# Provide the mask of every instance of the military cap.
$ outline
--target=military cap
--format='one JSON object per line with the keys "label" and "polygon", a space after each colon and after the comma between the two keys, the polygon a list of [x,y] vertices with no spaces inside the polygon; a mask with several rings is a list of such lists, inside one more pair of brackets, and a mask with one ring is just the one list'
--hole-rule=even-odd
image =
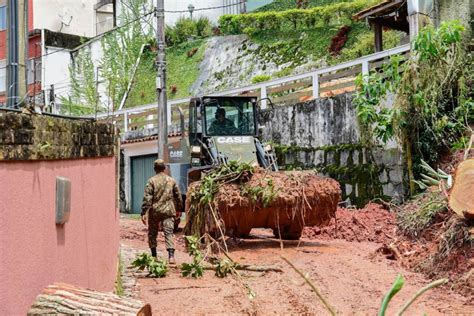
{"label": "military cap", "polygon": [[157,167],[161,168],[165,168],[165,163],[163,159],[158,159],[154,161],[154,166]]}

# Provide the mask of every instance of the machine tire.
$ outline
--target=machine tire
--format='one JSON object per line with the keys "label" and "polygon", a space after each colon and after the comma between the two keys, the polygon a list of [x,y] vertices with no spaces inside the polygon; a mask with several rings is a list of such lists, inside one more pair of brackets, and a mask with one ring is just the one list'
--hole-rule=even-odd
{"label": "machine tire", "polygon": [[279,233],[278,228],[274,228],[273,231],[275,238],[280,238],[280,234],[282,240],[299,240],[302,234],[303,228],[304,227],[280,227],[280,231]]}

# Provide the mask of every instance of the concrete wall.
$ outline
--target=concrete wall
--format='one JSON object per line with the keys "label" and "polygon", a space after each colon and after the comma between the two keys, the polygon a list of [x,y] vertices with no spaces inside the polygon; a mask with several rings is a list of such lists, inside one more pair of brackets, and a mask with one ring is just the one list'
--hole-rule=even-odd
{"label": "concrete wall", "polygon": [[[119,239],[118,225],[119,214],[115,207],[115,159],[111,157],[74,160],[24,162],[0,162],[0,250],[0,315],[25,315],[31,303],[44,287],[54,282],[64,282],[103,291],[113,291],[116,276]],[[57,175],[71,179],[71,213],[69,222],[61,226],[55,225],[55,188]]]}
{"label": "concrete wall", "polygon": [[[45,98],[46,104],[50,104],[50,97],[49,93],[51,85],[54,85],[56,98],[56,103],[60,102],[59,98],[68,96],[71,90],[71,84],[69,72],[69,67],[71,62],[71,58],[69,50],[63,50],[56,48],[46,48],[43,54],[45,55],[56,51],[60,51],[53,54],[42,57],[43,76],[42,83],[42,88],[45,92]],[[57,114],[57,111],[53,112]]]}
{"label": "concrete wall", "polygon": [[474,0],[436,0],[438,6],[435,19],[438,25],[441,21],[454,20],[459,20],[463,23],[470,34],[473,34],[474,12]]}
{"label": "concrete wall", "polygon": [[351,94],[343,94],[328,98],[322,98],[304,103],[278,107],[273,111],[265,112],[260,119],[265,125],[262,138],[274,142],[280,166],[288,168],[314,169],[320,173],[332,177],[340,182],[343,194],[343,199],[352,204],[362,205],[375,197],[393,198],[400,200],[404,197],[404,173],[402,155],[395,142],[388,143],[384,148],[367,148],[360,141],[360,133]]}
{"label": "concrete wall", "polygon": [[[43,288],[54,282],[64,282],[103,291],[112,291],[116,277],[119,242],[119,215],[117,201],[117,182],[114,129],[111,124],[97,123],[90,120],[70,120],[1,110],[0,115],[0,315],[24,315],[35,298]],[[71,208],[69,221],[62,225],[55,225],[56,207],[56,177],[67,177],[71,182]]]}
{"label": "concrete wall", "polygon": [[[96,16],[94,6],[97,2],[97,0],[35,0],[33,4],[34,24],[34,28],[39,29],[48,29],[53,31],[88,37],[95,36],[95,32]],[[70,25],[61,24],[62,20],[63,21]]]}

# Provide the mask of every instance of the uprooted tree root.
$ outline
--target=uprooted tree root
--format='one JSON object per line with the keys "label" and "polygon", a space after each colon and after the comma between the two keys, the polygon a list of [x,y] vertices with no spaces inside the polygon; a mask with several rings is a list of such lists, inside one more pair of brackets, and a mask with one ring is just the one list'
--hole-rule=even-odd
{"label": "uprooted tree root", "polygon": [[335,180],[317,176],[312,171],[287,172],[274,172],[258,168],[253,168],[246,164],[231,163],[215,169],[205,176],[203,180],[191,186],[188,192],[186,204],[188,221],[184,231],[186,235],[202,236],[205,232],[215,236],[220,236],[226,234],[237,237],[246,237],[252,228],[259,227],[270,228],[274,230],[275,236],[284,239],[299,239],[304,225],[325,225],[333,218],[341,195],[339,184]]}

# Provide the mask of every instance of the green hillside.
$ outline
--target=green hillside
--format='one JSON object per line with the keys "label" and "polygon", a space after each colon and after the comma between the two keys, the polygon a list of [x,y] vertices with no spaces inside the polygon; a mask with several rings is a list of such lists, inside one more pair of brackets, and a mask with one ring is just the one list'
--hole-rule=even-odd
{"label": "green hillside", "polygon": [[[296,7],[296,0],[276,0],[271,3],[261,7],[255,10],[254,12],[280,11],[291,9],[295,9]],[[350,2],[350,0],[308,0],[308,7],[310,7],[323,6],[341,2]]]}

